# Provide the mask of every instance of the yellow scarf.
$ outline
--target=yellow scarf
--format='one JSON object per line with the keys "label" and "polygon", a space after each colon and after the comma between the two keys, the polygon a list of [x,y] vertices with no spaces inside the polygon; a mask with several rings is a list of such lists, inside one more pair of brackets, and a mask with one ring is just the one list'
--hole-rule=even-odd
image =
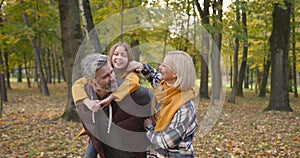
{"label": "yellow scarf", "polygon": [[[154,130],[157,131],[162,131],[168,126],[172,119],[175,114],[180,107],[190,100],[196,97],[198,93],[195,86],[192,90],[182,91],[171,86],[167,85],[165,81],[161,81],[158,85],[155,91],[153,100],[152,105],[152,117],[154,113],[155,115],[154,122],[156,120],[156,124]],[[155,108],[157,103],[158,103],[158,109]],[[157,110],[156,114],[155,114],[155,110]]]}

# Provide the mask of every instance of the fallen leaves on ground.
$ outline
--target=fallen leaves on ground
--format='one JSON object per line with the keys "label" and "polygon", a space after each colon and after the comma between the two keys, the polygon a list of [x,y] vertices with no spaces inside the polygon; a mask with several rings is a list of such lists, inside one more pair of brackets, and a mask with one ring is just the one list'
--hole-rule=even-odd
{"label": "fallen leaves on ground", "polygon": [[[199,129],[194,138],[195,157],[294,157],[300,157],[300,100],[292,97],[289,98],[294,112],[285,112],[273,111],[263,112],[264,108],[268,105],[268,98],[260,98],[255,95],[253,91],[245,90],[244,97],[236,97],[236,104],[230,104],[226,102],[217,121],[205,135],[201,135]],[[60,118],[65,108],[66,103],[67,89],[64,83],[58,84],[49,84],[50,97],[45,97],[39,92],[37,88],[27,88],[22,84],[12,84],[13,90],[8,91],[9,102],[4,103],[3,111],[3,115],[0,121],[1,129],[0,157],[84,157],[84,153],[87,142],[87,136],[74,139],[83,126],[79,122],[65,121]],[[197,107],[198,111],[198,121],[200,123],[204,116],[209,104],[209,100],[202,100]]]}
{"label": "fallen leaves on ground", "polygon": [[[202,137],[196,137],[194,144],[196,157],[300,157],[300,103],[298,99],[291,97],[290,101],[294,112],[288,112],[272,111],[262,112],[268,106],[268,98],[259,98],[251,91],[247,91],[244,97],[237,97],[237,104],[230,104],[226,102],[222,110],[222,112],[215,126],[210,130],[208,134]],[[198,108],[198,112],[202,109],[207,109],[208,102],[203,101]],[[198,117],[200,122],[202,117]]]}

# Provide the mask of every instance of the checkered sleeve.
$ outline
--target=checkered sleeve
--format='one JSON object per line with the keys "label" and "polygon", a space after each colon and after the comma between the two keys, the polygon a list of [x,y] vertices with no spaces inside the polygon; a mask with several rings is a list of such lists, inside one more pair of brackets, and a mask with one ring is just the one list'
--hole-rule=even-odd
{"label": "checkered sleeve", "polygon": [[151,143],[160,148],[167,150],[178,149],[178,148],[187,149],[191,146],[191,139],[186,139],[188,136],[193,135],[196,130],[197,126],[196,115],[195,111],[194,106],[190,101],[181,107],[176,113],[167,128],[163,131],[157,132],[153,130],[151,130],[147,132],[147,136]]}
{"label": "checkered sleeve", "polygon": [[161,81],[161,73],[157,71],[157,70],[153,68],[149,65],[147,64],[143,64],[143,68],[144,67],[142,71],[141,72],[145,77],[151,84],[153,88],[156,88],[157,84]]}

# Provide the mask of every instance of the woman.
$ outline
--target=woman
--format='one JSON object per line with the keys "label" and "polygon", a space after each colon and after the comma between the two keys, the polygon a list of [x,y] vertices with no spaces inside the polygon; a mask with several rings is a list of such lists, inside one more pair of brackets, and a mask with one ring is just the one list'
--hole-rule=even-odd
{"label": "woman", "polygon": [[186,52],[180,51],[172,51],[167,54],[159,68],[161,71],[161,81],[155,83],[160,74],[147,65],[144,64],[142,72],[148,80],[152,82],[152,85],[156,87],[152,104],[152,119],[145,120],[144,125],[147,130],[147,137],[152,144],[148,157],[160,157],[158,158],[167,157],[194,157],[192,142],[194,134],[198,126],[196,118],[195,100],[198,94],[195,85],[196,76],[193,62],[191,57]]}

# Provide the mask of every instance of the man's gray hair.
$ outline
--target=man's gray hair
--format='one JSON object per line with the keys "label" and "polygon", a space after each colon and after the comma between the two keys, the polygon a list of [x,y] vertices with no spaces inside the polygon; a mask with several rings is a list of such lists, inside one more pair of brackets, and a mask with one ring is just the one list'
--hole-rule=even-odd
{"label": "man's gray hair", "polygon": [[93,54],[89,54],[84,57],[81,62],[81,72],[84,78],[85,77],[87,79],[95,79],[95,74],[97,69],[101,68],[103,66],[107,63],[108,57],[109,56],[98,53],[91,53]]}

